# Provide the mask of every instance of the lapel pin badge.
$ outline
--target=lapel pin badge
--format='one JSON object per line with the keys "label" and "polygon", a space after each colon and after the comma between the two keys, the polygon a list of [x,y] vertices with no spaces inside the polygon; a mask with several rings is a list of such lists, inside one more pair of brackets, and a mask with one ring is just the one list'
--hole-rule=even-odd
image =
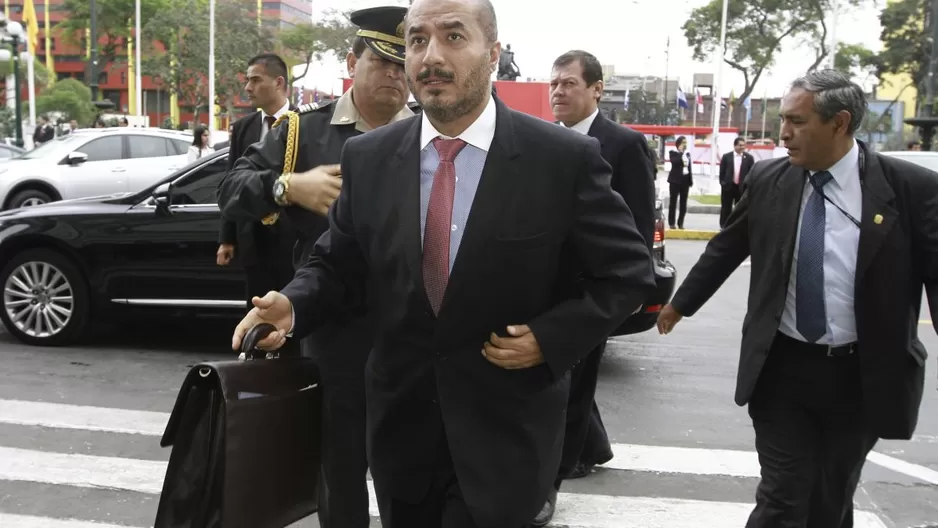
{"label": "lapel pin badge", "polygon": [[883,216],[879,214],[875,214],[877,215],[874,215],[873,220],[874,224],[881,224],[883,221]]}

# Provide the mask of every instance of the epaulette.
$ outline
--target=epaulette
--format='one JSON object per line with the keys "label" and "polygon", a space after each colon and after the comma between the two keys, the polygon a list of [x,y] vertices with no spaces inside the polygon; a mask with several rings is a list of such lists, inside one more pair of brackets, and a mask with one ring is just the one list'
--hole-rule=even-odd
{"label": "epaulette", "polygon": [[318,103],[314,102],[301,105],[297,108],[297,113],[302,114],[311,112],[316,111],[322,111],[326,109],[335,103],[334,99],[333,101],[330,101],[322,103]]}

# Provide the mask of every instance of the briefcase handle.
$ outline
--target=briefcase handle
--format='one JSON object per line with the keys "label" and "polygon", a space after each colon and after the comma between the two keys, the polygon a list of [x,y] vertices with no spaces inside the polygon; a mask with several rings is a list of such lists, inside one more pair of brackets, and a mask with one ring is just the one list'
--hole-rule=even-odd
{"label": "briefcase handle", "polygon": [[[253,327],[247,332],[242,341],[241,350],[239,357],[240,361],[258,359],[259,354],[265,353],[257,348],[257,344],[277,329],[273,324],[267,323],[262,323]],[[278,352],[267,352],[265,357],[268,359],[274,359],[280,356]]]}

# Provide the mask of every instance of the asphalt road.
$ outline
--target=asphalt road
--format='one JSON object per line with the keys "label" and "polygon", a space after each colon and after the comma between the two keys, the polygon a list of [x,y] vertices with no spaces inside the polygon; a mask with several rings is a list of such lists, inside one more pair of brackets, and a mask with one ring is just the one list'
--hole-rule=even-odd
{"label": "asphalt road", "polygon": [[[228,358],[229,324],[136,326],[98,336],[86,346],[66,349],[33,348],[18,343],[0,329],[0,528],[106,528],[114,526],[151,527],[168,451],[159,447],[159,436],[187,368],[200,361]],[[746,411],[732,403],[738,347],[749,277],[746,266],[740,268],[697,316],[683,321],[671,335],[663,337],[653,332],[615,340],[607,350],[598,397],[608,431],[615,446],[616,458],[589,477],[564,484],[555,525],[576,528],[711,528],[742,527],[750,509],[758,474],[751,428]],[[938,524],[938,398],[934,360],[929,361],[925,398],[916,437],[910,442],[880,442],[874,462],[867,464],[856,500],[859,510],[856,527],[910,528]],[[669,241],[667,254],[683,278],[702,250],[704,242]],[[923,341],[932,352],[938,350],[938,341],[929,324],[920,326]],[[313,518],[297,526],[318,526]]]}

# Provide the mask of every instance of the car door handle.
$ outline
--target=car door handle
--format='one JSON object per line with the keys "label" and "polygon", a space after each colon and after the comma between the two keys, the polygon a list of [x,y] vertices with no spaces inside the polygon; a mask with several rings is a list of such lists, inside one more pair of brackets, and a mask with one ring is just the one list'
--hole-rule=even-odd
{"label": "car door handle", "polygon": [[124,172],[127,170],[124,168],[114,168],[110,171],[113,172]]}

